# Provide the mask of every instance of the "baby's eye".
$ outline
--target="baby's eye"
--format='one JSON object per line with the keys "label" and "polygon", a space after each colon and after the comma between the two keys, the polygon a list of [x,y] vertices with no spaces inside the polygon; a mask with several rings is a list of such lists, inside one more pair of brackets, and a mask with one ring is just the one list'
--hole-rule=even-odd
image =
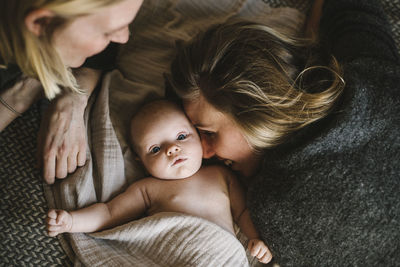
{"label": "baby's eye", "polygon": [[177,138],[177,140],[182,140],[186,139],[187,135],[188,134],[180,134]]}
{"label": "baby's eye", "polygon": [[160,147],[158,146],[156,146],[151,149],[151,153],[155,154],[159,152],[160,151]]}

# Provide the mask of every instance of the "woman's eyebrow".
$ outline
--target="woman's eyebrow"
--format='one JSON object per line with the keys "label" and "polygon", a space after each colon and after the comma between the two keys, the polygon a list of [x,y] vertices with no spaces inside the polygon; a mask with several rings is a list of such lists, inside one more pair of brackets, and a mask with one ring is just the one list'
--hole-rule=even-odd
{"label": "woman's eyebrow", "polygon": [[203,128],[207,126],[201,123],[194,123],[193,126],[195,126],[197,128],[198,127]]}
{"label": "woman's eyebrow", "polygon": [[210,130],[211,128],[211,126],[202,124],[196,124],[194,125],[196,129],[197,128],[198,128],[202,130]]}

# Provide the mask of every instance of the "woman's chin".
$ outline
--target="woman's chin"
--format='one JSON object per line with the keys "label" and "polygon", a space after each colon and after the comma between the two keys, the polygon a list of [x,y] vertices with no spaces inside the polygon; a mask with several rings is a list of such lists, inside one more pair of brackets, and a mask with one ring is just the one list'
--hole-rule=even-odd
{"label": "woman's chin", "polygon": [[71,58],[67,60],[64,61],[64,64],[69,67],[72,68],[78,68],[80,67],[85,63],[86,59],[85,57],[81,58]]}

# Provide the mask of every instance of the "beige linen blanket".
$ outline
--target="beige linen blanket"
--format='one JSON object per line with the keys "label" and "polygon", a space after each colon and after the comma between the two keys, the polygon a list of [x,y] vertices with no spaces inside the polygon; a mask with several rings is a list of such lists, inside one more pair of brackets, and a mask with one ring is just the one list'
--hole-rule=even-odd
{"label": "beige linen blanket", "polygon": [[[100,91],[91,97],[85,114],[89,149],[86,164],[68,177],[50,186],[45,185],[45,194],[50,208],[76,209],[98,202],[108,201],[134,181],[146,175],[143,169],[134,162],[128,143],[128,131],[129,119],[139,105],[144,101],[164,95],[164,83],[163,74],[168,71],[170,62],[174,55],[176,40],[186,40],[213,24],[223,22],[233,17],[241,17],[262,22],[281,29],[282,22],[287,30],[296,31],[302,26],[303,16],[291,8],[272,9],[265,1],[257,0],[200,0],[147,0],[131,27],[133,37],[121,50],[118,60],[118,68],[104,77]],[[162,213],[134,221],[116,228],[93,234],[65,234],[59,237],[64,249],[76,266],[257,266],[258,262],[245,251],[246,239],[239,233],[238,238],[212,223],[200,218],[176,213]]]}

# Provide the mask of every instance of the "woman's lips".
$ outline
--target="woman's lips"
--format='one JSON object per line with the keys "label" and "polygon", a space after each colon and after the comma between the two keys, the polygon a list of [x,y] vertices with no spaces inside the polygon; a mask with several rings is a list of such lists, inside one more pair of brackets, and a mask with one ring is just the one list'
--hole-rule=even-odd
{"label": "woman's lips", "polygon": [[173,166],[177,165],[187,160],[186,158],[179,158],[177,159],[176,159],[172,165]]}

